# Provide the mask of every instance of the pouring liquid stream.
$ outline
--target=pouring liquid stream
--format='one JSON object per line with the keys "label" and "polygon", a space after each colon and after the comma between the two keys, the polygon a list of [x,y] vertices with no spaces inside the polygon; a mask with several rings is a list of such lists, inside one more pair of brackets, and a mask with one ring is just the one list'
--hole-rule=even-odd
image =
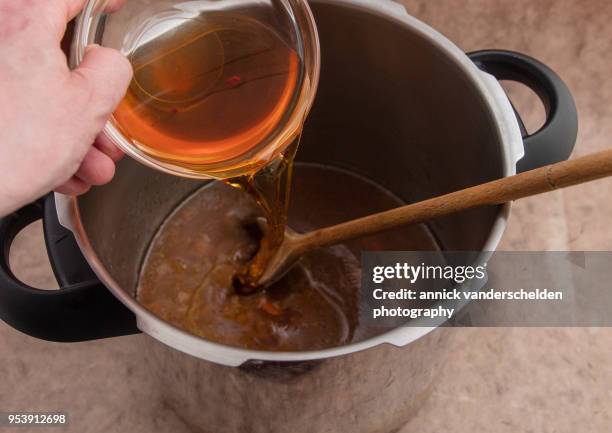
{"label": "pouring liquid stream", "polygon": [[259,289],[258,283],[272,258],[280,247],[284,239],[285,234],[293,173],[294,158],[299,144],[299,136],[283,153],[280,157],[254,175],[231,179],[226,183],[243,190],[256,200],[263,211],[267,222],[267,229],[260,242],[259,250],[247,266],[235,276],[234,285],[237,291],[242,294],[250,294]]}

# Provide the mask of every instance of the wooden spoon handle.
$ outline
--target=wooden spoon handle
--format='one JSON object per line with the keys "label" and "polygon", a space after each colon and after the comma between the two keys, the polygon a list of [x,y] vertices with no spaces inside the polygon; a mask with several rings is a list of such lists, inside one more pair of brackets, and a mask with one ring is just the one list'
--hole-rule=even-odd
{"label": "wooden spoon handle", "polygon": [[313,248],[336,244],[348,240],[373,234],[403,225],[419,223],[465,210],[488,205],[497,205],[529,196],[535,195],[606,177],[612,175],[612,149],[583,157],[546,166],[516,175],[493,181],[420,202],[315,231],[299,236],[300,250],[305,251]]}

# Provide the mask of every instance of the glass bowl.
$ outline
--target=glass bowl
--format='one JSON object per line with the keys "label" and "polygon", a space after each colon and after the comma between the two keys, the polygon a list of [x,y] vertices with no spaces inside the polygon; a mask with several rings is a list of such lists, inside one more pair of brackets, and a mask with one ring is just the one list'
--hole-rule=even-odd
{"label": "glass bowl", "polygon": [[119,50],[131,61],[135,73],[130,88],[104,129],[107,136],[128,155],[151,167],[182,177],[226,179],[254,173],[273,160],[298,139],[305,119],[313,103],[319,79],[320,53],[317,28],[306,0],[129,0],[118,9],[115,0],[89,0],[77,22],[70,64],[75,67],[81,64],[87,45],[97,44]]}

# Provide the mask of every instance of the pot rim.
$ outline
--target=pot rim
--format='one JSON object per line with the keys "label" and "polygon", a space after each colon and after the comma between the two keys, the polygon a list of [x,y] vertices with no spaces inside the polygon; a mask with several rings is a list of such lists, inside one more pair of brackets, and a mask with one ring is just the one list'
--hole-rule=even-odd
{"label": "pot rim", "polygon": [[[56,205],[60,224],[72,231],[85,258],[96,275],[113,294],[136,315],[138,328],[144,333],[177,350],[205,360],[228,366],[239,366],[249,361],[293,362],[324,359],[350,354],[384,344],[391,344],[400,348],[424,336],[436,328],[429,326],[399,327],[369,339],[339,347],[314,351],[292,352],[278,352],[247,350],[207,341],[184,331],[159,318],[147,310],[118,285],[102,263],[90,243],[81,221],[77,198],[56,193]],[[472,82],[480,92],[495,123],[502,149],[503,176],[515,175],[516,164],[524,155],[523,142],[519,124],[509,100],[498,81],[490,75],[479,70],[463,51],[439,32],[410,15],[402,5],[391,0],[311,0],[312,4],[323,3],[361,10],[410,28],[419,34],[447,55]],[[509,203],[501,206],[482,253],[496,250],[506,227],[511,205]]]}

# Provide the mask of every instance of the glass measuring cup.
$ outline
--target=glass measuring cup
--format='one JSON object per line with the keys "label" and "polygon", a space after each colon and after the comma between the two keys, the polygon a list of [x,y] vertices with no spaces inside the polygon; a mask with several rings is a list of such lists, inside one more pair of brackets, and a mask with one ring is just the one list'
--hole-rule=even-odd
{"label": "glass measuring cup", "polygon": [[151,167],[183,177],[227,179],[254,173],[281,155],[284,150],[298,139],[304,121],[313,102],[319,79],[320,56],[318,35],[312,14],[306,0],[127,0],[119,10],[108,0],[89,0],[77,22],[71,65],[76,66],[82,61],[86,47],[94,43],[119,50],[131,61],[135,74],[127,94],[103,130],[115,144],[130,156]]}

